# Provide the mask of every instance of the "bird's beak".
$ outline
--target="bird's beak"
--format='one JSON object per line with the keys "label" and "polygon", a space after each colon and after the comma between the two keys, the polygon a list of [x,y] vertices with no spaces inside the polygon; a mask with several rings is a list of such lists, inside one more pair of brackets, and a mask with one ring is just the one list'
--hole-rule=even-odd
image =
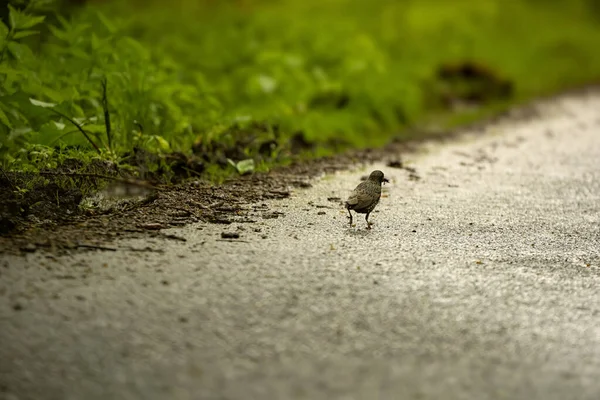
{"label": "bird's beak", "polygon": [[381,182],[385,183],[389,183],[389,180],[387,178],[383,178],[383,181]]}

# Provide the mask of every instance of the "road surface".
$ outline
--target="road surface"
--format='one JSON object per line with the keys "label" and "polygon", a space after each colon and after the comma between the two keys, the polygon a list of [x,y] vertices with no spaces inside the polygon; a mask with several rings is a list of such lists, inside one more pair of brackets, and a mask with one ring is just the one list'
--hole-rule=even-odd
{"label": "road surface", "polygon": [[[51,258],[39,251],[22,257],[2,256],[0,267],[0,399],[356,399],[599,399],[600,391],[600,95],[583,93],[539,104],[537,116],[524,120],[504,121],[470,133],[449,144],[427,144],[403,161],[415,171],[378,164],[321,178],[311,189],[296,191],[292,198],[256,205],[251,217],[256,223],[224,225],[197,224],[168,231],[184,240],[123,240],[114,244],[117,252],[91,251]],[[356,227],[347,227],[346,212],[335,197],[344,199],[366,173],[380,168],[392,181],[372,218],[373,230],[366,231],[363,216],[355,218]],[[221,232],[240,234],[239,239],[221,239]]]}

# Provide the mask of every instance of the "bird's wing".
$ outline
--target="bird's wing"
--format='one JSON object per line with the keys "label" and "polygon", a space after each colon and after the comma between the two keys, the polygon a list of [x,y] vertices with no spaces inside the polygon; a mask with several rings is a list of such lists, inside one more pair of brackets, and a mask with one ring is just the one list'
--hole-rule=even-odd
{"label": "bird's wing", "polygon": [[346,202],[354,209],[360,209],[368,207],[373,201],[372,196],[369,196],[361,187],[357,187],[350,196]]}

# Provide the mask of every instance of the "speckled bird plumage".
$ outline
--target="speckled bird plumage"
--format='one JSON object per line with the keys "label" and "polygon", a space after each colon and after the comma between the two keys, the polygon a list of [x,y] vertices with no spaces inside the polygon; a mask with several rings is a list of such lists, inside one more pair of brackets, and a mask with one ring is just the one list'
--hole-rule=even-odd
{"label": "speckled bird plumage", "polygon": [[376,207],[381,197],[381,186],[383,182],[388,182],[382,171],[376,170],[369,175],[368,179],[358,185],[351,194],[345,204],[350,216],[350,225],[352,225],[353,218],[352,217],[351,210],[353,210],[357,213],[366,214],[367,229],[371,229],[371,225],[368,220],[369,215]]}

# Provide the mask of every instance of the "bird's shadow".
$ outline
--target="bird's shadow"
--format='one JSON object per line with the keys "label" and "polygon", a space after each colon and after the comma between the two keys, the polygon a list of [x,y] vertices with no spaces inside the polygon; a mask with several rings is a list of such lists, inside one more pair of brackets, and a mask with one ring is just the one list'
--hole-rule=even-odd
{"label": "bird's shadow", "polygon": [[345,231],[347,235],[354,237],[366,237],[371,234],[372,230],[372,229],[363,228],[347,227]]}

